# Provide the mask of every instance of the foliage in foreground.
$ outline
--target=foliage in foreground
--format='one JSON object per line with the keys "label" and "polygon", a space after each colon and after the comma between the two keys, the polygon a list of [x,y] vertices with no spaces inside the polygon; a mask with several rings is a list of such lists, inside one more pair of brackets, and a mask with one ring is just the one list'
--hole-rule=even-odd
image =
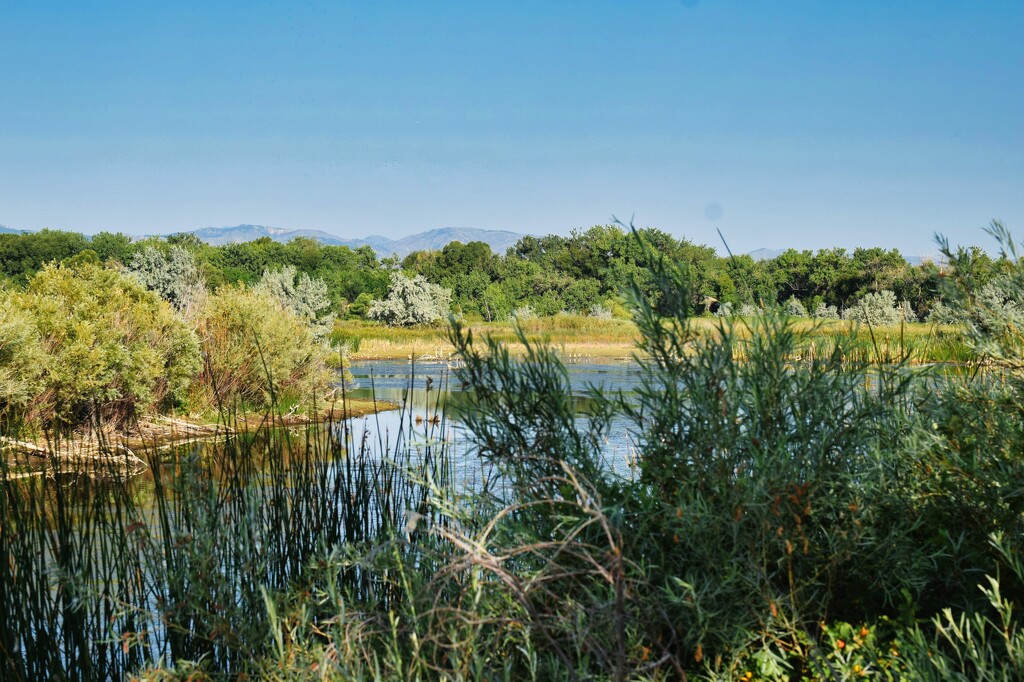
{"label": "foliage in foreground", "polygon": [[[574,395],[565,369],[550,349],[526,342],[525,363],[492,340],[480,346],[457,324],[451,335],[466,364],[460,375],[474,399],[460,416],[482,462],[475,486],[458,485],[442,434],[429,424],[391,452],[370,452],[350,442],[344,459],[337,441],[312,438],[295,450],[279,432],[260,432],[255,441],[227,442],[211,460],[186,453],[166,464],[154,457],[156,527],[145,523],[147,508],[125,492],[105,491],[101,505],[78,488],[31,487],[5,478],[0,539],[0,607],[16,617],[0,625],[0,655],[6,677],[61,677],[73,664],[97,677],[146,668],[147,677],[309,679],[1019,679],[1021,671],[1024,509],[1024,414],[1017,329],[976,324],[978,349],[994,328],[1003,335],[984,367],[966,375],[875,364],[843,342],[812,356],[789,319],[719,320],[717,334],[694,334],[687,274],[658,261],[656,301],[637,295],[642,377],[637,393]],[[629,462],[607,460],[605,438],[613,429],[630,431],[637,453]],[[49,566],[40,558],[42,546],[53,548]]]}
{"label": "foliage in foreground", "polygon": [[[1024,517],[1024,429],[1020,376],[992,372],[968,378],[871,365],[839,343],[831,353],[807,359],[790,321],[766,317],[746,325],[721,321],[718,335],[693,336],[687,296],[676,295],[687,279],[665,267],[660,274],[665,301],[679,302],[666,314],[639,300],[643,383],[637,396],[591,395],[588,420],[581,424],[565,371],[551,351],[527,343],[527,362],[512,361],[506,349],[492,342],[481,350],[457,325],[452,336],[467,365],[460,378],[473,388],[474,407],[463,417],[483,460],[501,473],[468,506],[434,503],[448,522],[434,528],[413,557],[377,563],[382,576],[398,571],[407,603],[400,609],[350,600],[327,591],[315,599],[326,622],[346,624],[323,632],[305,600],[275,602],[273,628],[282,646],[267,659],[264,674],[410,678],[609,679],[950,679],[1017,679],[1021,673],[1019,609],[1024,603],[1020,542]],[[603,458],[605,434],[624,425],[633,433],[639,455],[632,475]],[[412,570],[440,561],[441,570]]]}

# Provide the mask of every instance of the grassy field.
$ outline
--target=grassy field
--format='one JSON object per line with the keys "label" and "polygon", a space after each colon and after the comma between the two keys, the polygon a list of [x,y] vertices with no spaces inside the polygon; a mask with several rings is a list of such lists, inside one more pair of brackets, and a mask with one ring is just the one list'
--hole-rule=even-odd
{"label": "grassy field", "polygon": [[[866,359],[882,362],[894,362],[906,357],[912,363],[962,363],[970,361],[971,355],[959,327],[919,323],[888,327],[870,327],[846,321],[800,321],[794,326],[798,332],[805,335],[804,346],[811,352],[826,352],[834,347],[838,338],[855,335],[855,345]],[[635,323],[625,320],[606,320],[576,315],[560,315],[526,320],[520,324],[529,342],[547,342],[567,355],[602,361],[629,359],[635,352],[639,334]],[[348,346],[350,357],[355,360],[447,357],[454,352],[444,325],[410,328],[393,328],[361,321],[339,321],[335,327],[334,339]],[[523,350],[512,322],[481,322],[468,325],[476,337],[490,337],[508,344],[515,355]],[[702,317],[692,323],[708,334],[716,332],[719,319]]]}

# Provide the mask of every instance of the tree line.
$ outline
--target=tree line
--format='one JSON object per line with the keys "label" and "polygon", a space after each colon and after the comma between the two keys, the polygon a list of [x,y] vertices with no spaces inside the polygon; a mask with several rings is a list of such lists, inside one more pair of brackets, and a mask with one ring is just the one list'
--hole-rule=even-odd
{"label": "tree line", "polygon": [[[484,242],[452,243],[437,251],[415,251],[404,258],[378,257],[370,247],[329,246],[305,237],[281,244],[266,237],[251,242],[212,246],[188,233],[137,240],[119,233],[102,232],[91,237],[58,230],[0,235],[0,278],[10,288],[22,288],[48,263],[79,259],[125,268],[156,253],[168,257],[172,250],[189,255],[205,287],[212,291],[225,284],[255,285],[268,272],[293,267],[296,274],[323,283],[332,313],[350,320],[375,316],[374,311],[394,310],[386,302],[390,294],[419,284],[421,296],[448,291],[430,299],[469,319],[504,320],[515,314],[521,317],[553,315],[562,312],[587,315],[628,317],[622,292],[634,282],[652,299],[658,299],[652,252],[686,268],[692,284],[689,303],[698,312],[752,314],[755,310],[780,305],[797,314],[834,317],[876,300],[901,307],[906,319],[925,319],[938,307],[947,318],[951,312],[941,306],[940,282],[953,276],[980,290],[1008,266],[1006,258],[994,258],[978,247],[959,248],[946,265],[926,261],[912,266],[897,249],[876,248],[804,250],[789,249],[773,259],[756,260],[749,255],[721,256],[713,249],[650,227],[630,232],[617,224],[573,231],[569,236],[525,236],[504,254],[496,254]],[[422,321],[418,316],[392,317]]]}

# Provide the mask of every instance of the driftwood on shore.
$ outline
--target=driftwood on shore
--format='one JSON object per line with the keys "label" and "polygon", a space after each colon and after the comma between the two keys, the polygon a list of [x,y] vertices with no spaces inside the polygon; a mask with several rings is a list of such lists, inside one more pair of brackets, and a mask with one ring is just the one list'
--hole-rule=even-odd
{"label": "driftwood on shore", "polygon": [[330,422],[362,415],[378,410],[394,409],[396,405],[383,401],[367,403],[326,409],[311,417],[305,414],[278,414],[250,415],[239,418],[231,426],[221,423],[198,423],[166,416],[152,416],[134,423],[130,427],[104,431],[87,431],[54,438],[47,434],[28,440],[0,436],[0,456],[7,457],[14,455],[27,456],[41,465],[41,471],[21,472],[8,472],[7,479],[33,476],[58,466],[65,471],[77,465],[94,473],[110,471],[123,475],[133,475],[146,469],[148,465],[134,452],[152,451],[264,428],[301,427],[317,422]]}
{"label": "driftwood on shore", "polygon": [[41,443],[18,440],[6,437],[0,437],[0,450],[4,455],[15,454],[28,455],[33,458],[38,458],[42,467],[39,471],[15,473],[9,471],[7,478],[21,478],[46,473],[57,468],[64,472],[69,472],[77,468],[99,473],[111,473],[121,476],[131,476],[146,470],[146,464],[127,446],[119,444],[106,444],[97,440],[69,439],[53,442],[45,441]]}
{"label": "driftwood on shore", "polygon": [[[66,471],[78,465],[93,472],[111,471],[121,475],[133,475],[147,469],[146,463],[135,454],[135,450],[167,447],[196,440],[204,439],[233,432],[223,425],[196,424],[168,417],[154,417],[145,421],[141,421],[128,430],[105,432],[89,431],[56,438],[46,434],[32,440],[20,440],[0,435],[0,453],[6,456],[23,455],[39,460],[43,471],[58,466]],[[25,472],[16,474],[12,472],[8,477],[20,478],[35,475],[42,472]]]}

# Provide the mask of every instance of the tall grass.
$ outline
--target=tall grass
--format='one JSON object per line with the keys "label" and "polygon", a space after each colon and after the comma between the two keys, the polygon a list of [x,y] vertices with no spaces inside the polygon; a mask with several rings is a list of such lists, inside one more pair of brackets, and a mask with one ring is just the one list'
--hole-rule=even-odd
{"label": "tall grass", "polygon": [[[111,459],[89,470],[54,459],[43,468],[14,456],[0,459],[0,613],[0,678],[7,680],[66,679],[121,679],[132,671],[156,665],[194,667],[221,675],[238,676],[271,651],[273,642],[266,624],[268,598],[303,584],[312,565],[338,547],[363,548],[397,536],[410,510],[429,518],[425,488],[408,476],[413,469],[443,487],[450,483],[448,448],[428,419],[421,443],[409,444],[403,431],[391,440],[353,442],[349,421],[309,426],[303,434],[277,427],[275,414],[268,412],[265,427],[214,443],[146,453],[150,473],[143,481],[126,479],[113,444],[107,450]],[[353,564],[338,571],[331,579],[354,598],[395,599],[393,586]]]}

